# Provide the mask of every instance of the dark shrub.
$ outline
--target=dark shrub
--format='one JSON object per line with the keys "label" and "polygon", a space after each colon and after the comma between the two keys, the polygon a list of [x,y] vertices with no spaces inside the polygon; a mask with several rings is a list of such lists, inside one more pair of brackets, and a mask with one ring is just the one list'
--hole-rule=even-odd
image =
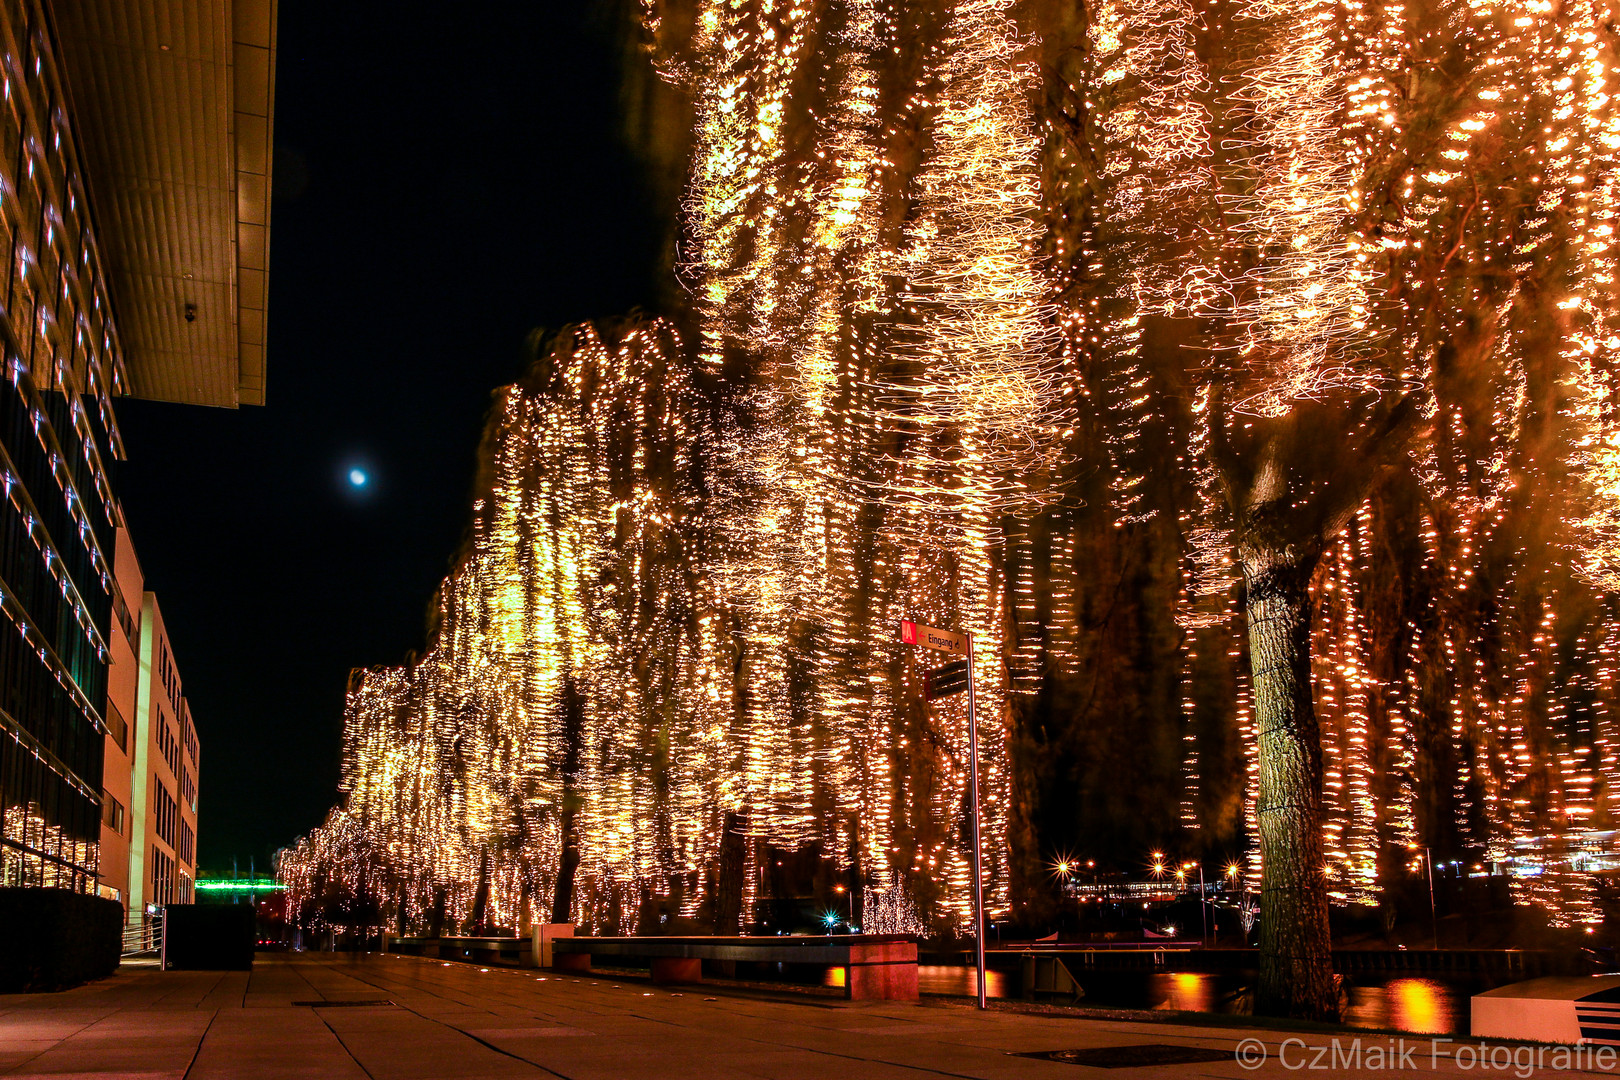
{"label": "dark shrub", "polygon": [[252,905],[167,905],[165,909],[165,966],[170,969],[187,970],[249,970],[252,965],[255,943],[255,913]]}
{"label": "dark shrub", "polygon": [[0,993],[63,990],[113,973],[119,965],[123,910],[117,901],[57,888],[12,888],[0,888],[0,925],[8,929],[0,939]]}

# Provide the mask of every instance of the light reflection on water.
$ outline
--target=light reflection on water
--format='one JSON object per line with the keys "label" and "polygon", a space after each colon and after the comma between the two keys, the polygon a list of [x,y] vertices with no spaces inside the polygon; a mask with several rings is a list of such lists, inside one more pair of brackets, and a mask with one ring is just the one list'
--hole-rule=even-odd
{"label": "light reflection on water", "polygon": [[1351,986],[1346,1023],[1359,1027],[1385,1027],[1416,1033],[1459,1033],[1467,1028],[1469,988],[1461,988],[1428,978],[1403,977],[1368,986]]}
{"label": "light reflection on water", "polygon": [[[924,993],[976,995],[975,969],[948,965],[932,965],[918,964],[919,990]],[[986,973],[986,997],[1011,997],[1017,994],[1017,974],[990,969]],[[845,968],[828,968],[821,985],[841,988],[845,986]]]}
{"label": "light reflection on water", "polygon": [[[1355,1028],[1385,1028],[1421,1034],[1467,1034],[1469,997],[1486,987],[1468,982],[1449,982],[1432,978],[1403,977],[1380,980],[1363,978],[1348,987],[1348,1007],[1344,1022]],[[1077,977],[1086,993],[1082,1003],[1091,1006],[1154,1010],[1177,1010],[1246,1015],[1251,1008],[1248,990],[1251,978],[1238,974],[1111,972],[1081,972]],[[919,965],[919,989],[924,993],[968,995],[974,994],[974,968],[942,965]],[[1019,991],[1017,972],[987,971],[987,995],[994,997],[1016,996]]]}

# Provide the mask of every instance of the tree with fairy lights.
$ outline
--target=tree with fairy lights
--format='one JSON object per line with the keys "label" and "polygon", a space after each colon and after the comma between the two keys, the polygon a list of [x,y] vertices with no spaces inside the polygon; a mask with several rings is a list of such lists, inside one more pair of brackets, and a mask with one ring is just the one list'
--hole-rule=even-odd
{"label": "tree with fairy lights", "polygon": [[425,651],[408,665],[368,670],[351,688],[345,738],[345,809],[287,856],[282,876],[304,891],[387,879],[395,925],[436,931],[482,914],[501,927],[554,915],[609,934],[637,931],[656,907],[733,934],[773,900],[770,852],[820,852],[853,882],[888,882],[898,924],[957,934],[968,924],[964,701],[924,702],[914,658],[894,643],[896,621],[922,614],[974,631],[987,890],[1014,919],[1048,889],[1038,853],[1087,837],[1107,860],[1141,842],[1220,852],[1260,838],[1265,1011],[1317,1017],[1334,1011],[1326,903],[1399,905],[1414,842],[1472,863],[1523,860],[1511,891],[1561,925],[1597,918],[1591,883],[1567,858],[1620,824],[1620,607],[1609,575],[1620,540],[1620,461],[1611,427],[1613,152],[1608,14],[1596,0],[1420,0],[1404,5],[1274,0],[657,0],[638,6],[655,151],[683,185],[674,248],[686,309],[569,330],[491,412],[468,545],[442,587]]}
{"label": "tree with fairy lights", "polygon": [[1257,826],[1262,875],[1260,1011],[1319,1019],[1337,1015],[1339,994],[1331,963],[1322,821],[1322,755],[1312,690],[1313,581],[1333,540],[1394,476],[1444,520],[1488,519],[1508,499],[1544,498],[1578,544],[1572,560],[1595,580],[1608,573],[1616,459],[1609,362],[1617,347],[1612,237],[1620,122],[1611,103],[1616,45],[1609,9],[1599,0],[1560,3],[1430,0],[1398,7],[1335,2],[1107,0],[1096,8],[1071,136],[1095,205],[1071,338],[1109,409],[1118,501],[1128,517],[1163,511],[1152,499],[1182,476],[1189,554],[1188,622],[1216,618],[1236,576],[1241,578],[1258,752]]}

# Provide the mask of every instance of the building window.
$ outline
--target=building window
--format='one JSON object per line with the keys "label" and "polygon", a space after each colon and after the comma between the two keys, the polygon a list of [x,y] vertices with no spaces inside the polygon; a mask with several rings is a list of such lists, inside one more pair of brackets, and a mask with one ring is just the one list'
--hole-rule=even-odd
{"label": "building window", "polygon": [[152,902],[160,906],[175,903],[175,867],[173,859],[160,847],[154,844],[152,848],[151,870]]}
{"label": "building window", "polygon": [[117,800],[103,791],[102,810],[102,823],[120,836],[124,835],[125,817],[125,807]]}
{"label": "building window", "polygon": [[105,719],[110,733],[121,751],[127,754],[128,750],[128,727],[127,723],[117,708],[109,701],[107,705]]}
{"label": "building window", "polygon": [[154,805],[153,809],[158,837],[172,847],[175,843],[175,827],[178,816],[177,812],[178,806],[173,796],[163,783],[160,776],[154,775]]}

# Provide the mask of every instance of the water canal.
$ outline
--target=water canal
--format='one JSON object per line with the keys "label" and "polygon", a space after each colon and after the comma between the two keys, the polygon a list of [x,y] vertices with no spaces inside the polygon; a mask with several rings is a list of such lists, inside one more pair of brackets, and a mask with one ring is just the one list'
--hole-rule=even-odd
{"label": "water canal", "polygon": [[[1422,1034],[1467,1034],[1469,1022],[1469,997],[1502,982],[1475,977],[1387,976],[1360,974],[1349,977],[1349,1007],[1344,1021],[1348,1026],[1365,1029],[1389,1029]],[[1243,973],[1163,973],[1116,971],[1082,972],[1076,978],[1085,991],[1082,1005],[1103,1008],[1192,1011],[1245,1016],[1252,1010],[1248,992],[1253,977]],[[949,965],[919,965],[919,989],[926,994],[973,995],[974,969]],[[987,971],[987,993],[992,997],[1016,997],[1020,991],[1017,972]]]}

